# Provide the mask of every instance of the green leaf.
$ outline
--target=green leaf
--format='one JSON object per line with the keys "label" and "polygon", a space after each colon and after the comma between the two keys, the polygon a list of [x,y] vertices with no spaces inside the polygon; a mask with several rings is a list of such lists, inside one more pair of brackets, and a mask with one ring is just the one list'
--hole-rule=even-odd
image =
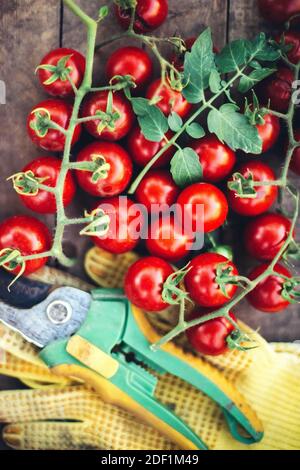
{"label": "green leaf", "polygon": [[173,178],[176,184],[181,187],[184,187],[201,180],[203,173],[199,158],[196,152],[192,148],[186,147],[186,148],[177,150],[173,157],[171,161],[171,168],[170,170]]}
{"label": "green leaf", "polygon": [[104,19],[108,14],[109,13],[109,9],[108,6],[105,5],[103,6],[99,9],[98,17],[98,21],[100,21]]}
{"label": "green leaf", "polygon": [[[268,61],[272,62],[277,60],[280,56],[280,53],[267,41],[264,33],[260,33],[251,41],[243,39],[233,41],[224,47],[220,54],[216,58],[216,63],[218,68],[221,73],[227,73],[237,71],[248,62],[256,61]],[[258,68],[257,62],[255,68]]]}
{"label": "green leaf", "polygon": [[184,88],[182,93],[189,103],[198,103],[202,101],[204,90],[208,87],[210,74],[215,67],[214,58],[212,38],[210,28],[208,28],[202,32],[195,42],[190,52],[185,52],[184,71],[184,79],[187,84]]}
{"label": "green leaf", "polygon": [[249,56],[249,49],[251,49],[250,41],[243,39],[233,41],[224,47],[220,53],[216,57],[216,63],[219,70],[222,74],[231,72],[236,71],[246,62]]}
{"label": "green leaf", "polygon": [[248,75],[243,75],[241,79],[239,84],[238,89],[241,93],[245,93],[255,86],[258,83],[272,74],[277,70],[275,69],[266,68],[262,68],[260,69],[254,70],[247,76]]}
{"label": "green leaf", "polygon": [[202,138],[204,135],[205,137],[205,132],[202,126],[199,124],[195,122],[186,127],[186,131],[190,137],[197,139]]}
{"label": "green leaf", "polygon": [[255,59],[259,61],[267,61],[274,62],[280,58],[280,53],[278,48],[273,47],[271,42],[266,39],[265,33],[259,33],[254,39],[254,40],[249,42],[249,54],[255,56]]}
{"label": "green leaf", "polygon": [[213,69],[210,74],[209,81],[209,86],[212,93],[217,93],[221,90],[222,86],[222,82],[221,77],[219,73],[216,69]]}
{"label": "green leaf", "polygon": [[169,128],[167,119],[162,112],[158,107],[154,105],[150,105],[148,100],[144,98],[132,98],[131,102],[135,113],[137,116],[139,124],[141,128],[142,132],[146,139],[155,142],[160,142],[164,137]]}
{"label": "green leaf", "polygon": [[210,133],[215,133],[220,140],[226,143],[234,150],[240,149],[247,153],[260,154],[262,150],[262,142],[259,136],[257,128],[251,125],[247,117],[239,112],[239,108],[231,103],[223,104],[219,109],[214,108],[209,113],[207,122]]}
{"label": "green leaf", "polygon": [[178,132],[181,128],[183,124],[182,118],[174,111],[172,111],[168,118],[168,123],[171,130],[175,132]]}

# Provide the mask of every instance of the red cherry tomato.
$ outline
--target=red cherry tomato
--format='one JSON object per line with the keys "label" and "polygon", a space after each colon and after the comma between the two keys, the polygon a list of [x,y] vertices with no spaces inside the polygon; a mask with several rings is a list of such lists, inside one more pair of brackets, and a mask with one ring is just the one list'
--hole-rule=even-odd
{"label": "red cherry tomato", "polygon": [[256,125],[260,137],[262,141],[262,153],[266,152],[271,149],[276,142],[279,136],[280,132],[280,122],[278,117],[271,114],[266,114],[264,117],[264,124],[260,124]]}
{"label": "red cherry tomato", "polygon": [[[152,31],[159,27],[166,19],[168,14],[168,0],[137,0],[137,4],[136,8],[134,24],[134,31],[138,33],[144,33]],[[131,9],[125,9],[117,5],[116,4],[115,9],[116,16],[120,24],[124,29],[128,29],[130,24],[131,16]]]}
{"label": "red cherry tomato", "polygon": [[187,116],[192,109],[192,105],[189,103],[187,101],[180,92],[173,90],[170,86],[161,84],[161,80],[157,79],[151,83],[147,90],[146,94],[146,98],[151,99],[160,97],[160,100],[155,104],[165,115],[169,115],[173,111],[183,118]]}
{"label": "red cherry tomato", "polygon": [[300,60],[300,33],[297,31],[285,31],[284,33],[280,34],[275,37],[275,39],[279,44],[284,38],[284,43],[287,45],[292,46],[291,50],[287,52],[287,55],[289,59],[292,63],[297,64]]}
{"label": "red cherry tomato", "polygon": [[258,94],[262,102],[267,105],[270,101],[270,108],[283,113],[287,111],[290,101],[292,93],[292,84],[294,80],[294,76],[292,70],[286,67],[280,67],[275,73],[262,82],[258,87]]}
{"label": "red cherry tomato", "polygon": [[129,183],[132,175],[132,163],[128,154],[120,145],[110,142],[94,142],[83,148],[79,153],[77,157],[77,162],[93,161],[94,156],[101,156],[110,167],[106,178],[98,179],[97,183],[92,180],[92,172],[79,170],[76,170],[76,176],[80,187],[93,196],[104,197],[109,197],[118,195],[125,190]]}
{"label": "red cherry tomato", "polygon": [[[294,151],[291,162],[290,168],[292,171],[298,175],[300,175],[300,147],[297,147]],[[300,141],[300,129],[296,129],[298,130],[295,130],[295,139],[298,141]]]}
{"label": "red cherry tomato", "polygon": [[146,247],[151,255],[160,257],[174,263],[185,257],[189,252],[193,244],[194,239],[189,232],[185,233],[181,225],[172,217],[169,215],[163,215],[158,218],[151,224],[146,242]]}
{"label": "red cherry tomato", "polygon": [[174,271],[170,264],[160,258],[154,257],[144,257],[133,264],[128,270],[125,280],[124,287],[125,293],[129,300],[136,306],[147,311],[158,312],[168,307],[168,304],[162,300],[162,295],[163,285],[167,279]]}
{"label": "red cherry tomato", "polygon": [[147,173],[139,185],[135,193],[136,199],[138,202],[146,207],[148,212],[154,213],[158,211],[158,207],[153,207],[156,205],[162,205],[171,206],[175,203],[180,191],[178,187],[167,170],[152,170]]}
{"label": "red cherry tomato", "polygon": [[147,52],[140,48],[136,47],[124,47],[116,50],[109,58],[106,65],[106,74],[108,81],[117,75],[130,75],[134,80],[138,88],[144,87],[151,79],[153,68],[152,62]]}
{"label": "red cherry tomato", "polygon": [[184,278],[185,286],[190,295],[191,299],[195,301],[199,305],[205,307],[220,307],[229,301],[234,295],[237,289],[237,286],[233,284],[227,283],[226,288],[226,297],[223,293],[218,283],[216,282],[217,270],[218,265],[224,264],[224,268],[232,268],[230,276],[238,276],[238,270],[234,264],[224,256],[217,253],[203,253],[196,257],[191,262],[191,268]]}
{"label": "red cherry tomato", "polygon": [[[47,156],[31,161],[22,171],[24,172],[31,171],[35,177],[42,179],[41,183],[46,186],[55,187],[61,170],[61,160],[51,156]],[[20,197],[25,206],[35,212],[43,214],[49,214],[56,213],[56,200],[54,194],[40,189],[36,195],[20,195]],[[71,172],[69,171],[65,179],[63,194],[63,200],[64,206],[70,205],[75,195],[76,190],[76,186]]]}
{"label": "red cherry tomato", "polygon": [[[273,204],[276,201],[278,190],[276,186],[267,186],[256,186],[255,189],[257,193],[255,198],[241,198],[237,196],[235,191],[231,190],[228,191],[228,198],[229,206],[236,212],[244,216],[255,216],[267,211]],[[255,182],[264,181],[272,181],[276,179],[276,177],[272,169],[267,165],[258,161],[252,161],[242,164],[236,171],[246,177],[252,174]]]}
{"label": "red cherry tomato", "polygon": [[[65,135],[57,129],[49,129],[43,134],[34,129],[38,122],[37,115],[35,111],[40,109],[40,113],[45,119],[49,119],[63,128],[68,129],[69,124],[72,112],[72,106],[64,101],[57,99],[48,99],[37,104],[32,110],[28,116],[27,123],[27,128],[28,134],[31,139],[36,145],[45,150],[55,152],[59,152],[63,151],[65,143]],[[73,134],[72,145],[73,145],[79,140],[81,133],[81,126],[77,125]]]}
{"label": "red cherry tomato", "polygon": [[300,13],[300,0],[258,0],[258,4],[261,12],[264,17],[269,21],[276,24],[280,24],[285,22],[292,16],[296,14]]}
{"label": "red cherry tomato", "polygon": [[105,235],[92,237],[94,243],[101,248],[113,254],[119,254],[134,250],[140,239],[140,235],[144,221],[142,212],[138,210],[135,204],[130,199],[125,196],[117,197],[103,199],[95,208],[100,208],[110,217],[109,230]]}
{"label": "red cherry tomato", "polygon": [[[119,140],[127,135],[132,126],[134,119],[134,115],[130,103],[121,93],[115,92],[113,95],[113,113],[118,113],[119,117],[115,121],[111,123],[112,129],[106,127],[102,130],[97,127],[104,121],[98,120],[93,120],[83,123],[86,129],[94,138],[112,141]],[[82,111],[82,117],[94,116],[100,111],[105,113],[107,109],[108,93],[106,90],[89,94],[83,104]]]}
{"label": "red cherry tomato", "polygon": [[[248,294],[247,298],[253,307],[263,312],[272,313],[280,312],[289,306],[289,302],[282,297],[282,291],[284,282],[284,279],[275,275],[271,275],[261,282]],[[268,264],[262,264],[253,270],[248,277],[252,280],[256,279],[259,276],[268,268]],[[290,272],[283,266],[277,263],[274,271],[289,278],[292,277]]]}
{"label": "red cherry tomato", "polygon": [[214,183],[222,180],[228,176],[231,173],[236,162],[236,157],[234,152],[225,144],[218,140],[216,136],[210,135],[201,139],[192,141],[190,145],[197,153],[203,170],[203,178],[205,181]]}
{"label": "red cherry tomato", "polygon": [[[183,220],[191,225],[194,232],[198,231],[199,222],[203,222],[203,229],[205,233],[213,231],[220,227],[225,222],[228,211],[228,206],[226,198],[220,189],[213,185],[208,183],[196,183],[184,189],[179,196],[177,200],[177,203],[182,212]],[[200,210],[203,205],[203,218]]]}
{"label": "red cherry tomato", "polygon": [[264,214],[250,221],[247,225],[245,230],[244,239],[246,249],[251,257],[261,260],[272,260],[276,255],[286,240],[291,228],[291,222],[285,217],[279,214],[267,213],[269,214]]}
{"label": "red cherry tomato", "polygon": [[[22,256],[27,256],[42,253],[48,251],[51,247],[51,234],[46,226],[36,218],[29,216],[18,215],[5,219],[0,225],[0,249],[9,248],[19,250]],[[38,259],[26,261],[26,265],[24,274],[29,274],[34,272],[43,266],[47,262],[48,258],[40,258]],[[21,270],[18,266],[13,272],[16,274]]]}
{"label": "red cherry tomato", "polygon": [[[229,351],[229,348],[227,343],[227,339],[234,330],[234,326],[224,317],[218,317],[220,318],[213,319],[201,324],[195,326],[188,329],[186,333],[189,342],[194,349],[201,354],[215,356],[223,354]],[[198,309],[190,316],[189,320],[193,320],[213,312],[208,309]],[[231,311],[229,315],[236,323],[237,319]]]}
{"label": "red cherry tomato", "polygon": [[[139,126],[137,124],[132,130],[128,136],[127,141],[127,147],[130,154],[135,163],[142,167],[146,166],[149,161],[166,145],[166,141],[164,139],[160,142],[153,142],[146,139],[143,134]],[[168,165],[171,159],[174,152],[174,147],[170,146],[159,158],[151,168],[160,168]],[[169,130],[166,134],[166,138],[169,140],[174,134]]]}
{"label": "red cherry tomato", "polygon": [[[83,55],[74,49],[64,48],[59,48],[49,52],[41,61],[40,66],[50,66],[54,69],[50,70],[42,68],[38,68],[38,78],[45,91],[51,95],[59,97],[63,97],[72,96],[74,93],[71,83],[67,77],[68,75],[78,89],[82,82],[84,76],[86,63]],[[51,83],[51,82],[56,76],[58,78]],[[69,57],[65,63],[64,58]]]}

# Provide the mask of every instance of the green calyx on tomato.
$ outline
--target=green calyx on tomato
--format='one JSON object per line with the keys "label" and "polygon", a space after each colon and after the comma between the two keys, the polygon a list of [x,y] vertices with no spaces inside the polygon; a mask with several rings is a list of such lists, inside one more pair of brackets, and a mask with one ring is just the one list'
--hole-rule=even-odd
{"label": "green calyx on tomato", "polygon": [[38,137],[43,138],[47,135],[48,131],[51,127],[51,122],[52,124],[50,112],[45,108],[37,108],[33,110],[31,114],[35,115],[35,119],[30,122],[30,128],[35,132]]}
{"label": "green calyx on tomato", "polygon": [[238,172],[237,172],[232,175],[232,181],[228,181],[228,188],[236,193],[236,197],[243,198],[256,198],[257,192],[255,189],[253,184],[255,180],[253,175],[250,171],[246,176]]}
{"label": "green calyx on tomato", "polygon": [[14,189],[18,194],[22,195],[31,196],[35,196],[38,194],[40,185],[44,183],[49,177],[36,177],[32,170],[27,170],[29,171],[21,172],[17,173],[6,179],[8,180],[12,180]]}
{"label": "green calyx on tomato", "polygon": [[85,217],[85,221],[87,224],[79,233],[80,235],[95,236],[101,237],[106,235],[109,230],[110,222],[110,218],[101,208],[97,208],[89,212],[85,211],[84,215]]}
{"label": "green calyx on tomato", "polygon": [[172,273],[167,279],[164,283],[162,293],[162,297],[163,301],[171,305],[176,305],[180,303],[185,300],[189,300],[189,294],[184,290],[180,286],[184,278],[191,268],[190,264],[189,262],[186,266],[177,271]]}
{"label": "green calyx on tomato", "polygon": [[40,69],[45,70],[52,73],[48,79],[43,82],[44,85],[50,85],[58,80],[64,81],[68,80],[69,75],[72,71],[72,67],[66,65],[72,56],[72,54],[70,54],[65,56],[58,60],[57,65],[46,64],[42,64],[37,67],[36,71]]}

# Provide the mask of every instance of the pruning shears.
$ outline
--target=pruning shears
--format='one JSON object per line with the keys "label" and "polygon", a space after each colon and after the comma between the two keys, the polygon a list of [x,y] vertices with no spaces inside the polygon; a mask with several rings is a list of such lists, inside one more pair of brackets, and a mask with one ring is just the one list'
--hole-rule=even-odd
{"label": "pruning shears", "polygon": [[[131,305],[121,289],[96,289],[89,293],[70,287],[54,288],[45,284],[29,280],[19,280],[15,289],[20,290],[22,301],[18,300],[19,296],[6,294],[0,288],[0,294],[5,301],[0,301],[0,321],[19,332],[29,341],[41,348],[40,357],[56,374],[73,377],[88,383],[99,393],[103,400],[126,409],[156,428],[183,449],[207,449],[206,445],[197,434],[169,408],[160,403],[154,396],[159,374],[170,373],[189,383],[218,403],[222,409],[232,435],[239,441],[249,444],[260,441],[263,436],[263,429],[260,421],[245,399],[219,371],[198,357],[186,352],[173,343],[167,343],[155,352],[149,346],[160,339],[144,312]],[[34,306],[31,292],[36,292],[37,302]],[[27,298],[30,308],[25,308]]]}

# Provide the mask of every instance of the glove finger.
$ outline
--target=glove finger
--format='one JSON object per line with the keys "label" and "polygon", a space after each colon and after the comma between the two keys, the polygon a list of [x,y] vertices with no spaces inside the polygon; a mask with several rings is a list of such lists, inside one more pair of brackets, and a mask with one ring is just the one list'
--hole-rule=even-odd
{"label": "glove finger", "polygon": [[29,422],[27,423],[17,423],[6,426],[3,431],[3,439],[6,444],[11,447],[18,450],[75,450],[89,448],[88,433],[84,432],[85,425],[81,423],[44,422]]}
{"label": "glove finger", "polygon": [[53,373],[47,368],[43,366],[35,365],[26,361],[24,361],[14,356],[7,352],[3,351],[1,355],[0,366],[0,374],[9,376],[17,378],[23,381],[29,380],[37,381],[42,383],[55,384],[65,385],[71,383],[71,379],[65,377],[61,377]]}
{"label": "glove finger", "polygon": [[39,366],[46,368],[46,367],[42,360],[38,357],[39,349],[24,339],[18,332],[14,331],[10,328],[3,324],[0,324],[0,348],[9,353],[23,360]]}
{"label": "glove finger", "polygon": [[[22,422],[31,421],[38,421],[51,419],[56,420],[72,419],[79,420],[84,419],[89,416],[90,410],[87,405],[87,397],[91,394],[91,401],[95,409],[92,411],[97,412],[96,406],[99,400],[97,395],[93,392],[88,390],[83,386],[67,387],[52,387],[34,390],[9,390],[0,392],[0,422],[8,423],[22,421]],[[81,409],[77,404],[81,403]]]}

